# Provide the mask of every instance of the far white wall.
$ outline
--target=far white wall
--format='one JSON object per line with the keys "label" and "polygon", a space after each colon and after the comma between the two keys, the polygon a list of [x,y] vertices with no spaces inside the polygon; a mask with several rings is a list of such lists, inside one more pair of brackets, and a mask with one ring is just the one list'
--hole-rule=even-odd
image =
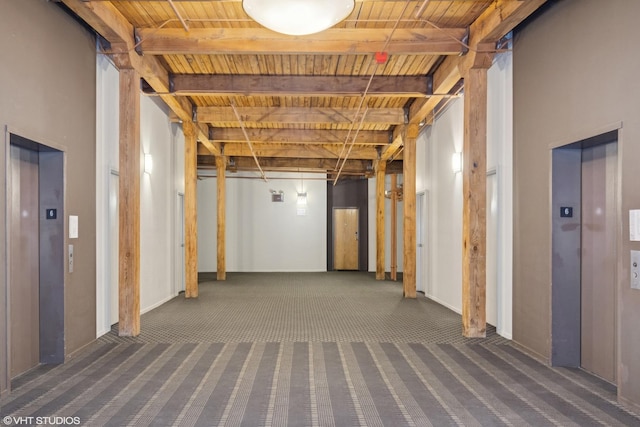
{"label": "far white wall", "polygon": [[[172,279],[175,275],[177,204],[177,193],[183,189],[183,137],[180,128],[170,123],[166,106],[154,98],[141,95],[140,131],[141,149],[141,160],[145,152],[153,155],[153,170],[151,174],[144,174],[141,167],[141,215],[140,228],[141,254],[140,301],[141,313],[151,310],[175,296]],[[119,115],[119,72],[105,55],[97,55],[97,152],[96,167],[97,189],[97,278],[96,282],[97,320],[96,332],[98,337],[110,330],[112,293],[117,291],[117,279],[111,272],[110,248],[119,242],[109,233],[109,206],[110,184],[114,182],[112,175],[118,171]]]}
{"label": "far white wall", "polygon": [[[325,174],[303,174],[304,182],[300,181],[300,174],[268,173],[268,182],[258,179],[237,178],[243,174],[226,173],[226,267],[228,272],[255,272],[326,271],[327,243],[327,195]],[[216,232],[217,216],[216,191],[217,179],[205,178],[198,181],[198,271],[203,272],[213,272],[217,270],[217,237]],[[297,193],[303,185],[308,199],[306,215],[297,215]],[[271,190],[284,191],[284,202],[271,202]],[[256,178],[255,174],[245,175]]]}

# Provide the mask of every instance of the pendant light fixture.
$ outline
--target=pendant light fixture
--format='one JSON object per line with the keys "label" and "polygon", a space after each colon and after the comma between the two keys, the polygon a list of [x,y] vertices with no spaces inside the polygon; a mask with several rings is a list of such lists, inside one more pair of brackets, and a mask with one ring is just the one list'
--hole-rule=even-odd
{"label": "pendant light fixture", "polygon": [[243,7],[246,13],[254,20],[263,26],[279,33],[295,36],[313,34],[328,29],[345,19],[354,10],[355,0],[243,0]]}

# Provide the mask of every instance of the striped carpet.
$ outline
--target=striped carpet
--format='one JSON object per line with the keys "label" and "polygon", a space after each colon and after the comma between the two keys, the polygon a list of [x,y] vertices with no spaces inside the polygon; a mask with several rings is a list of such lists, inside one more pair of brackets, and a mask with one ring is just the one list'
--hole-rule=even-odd
{"label": "striped carpet", "polygon": [[548,368],[515,349],[491,330],[486,340],[468,340],[460,337],[460,316],[423,298],[403,300],[399,283],[377,282],[368,274],[326,273],[321,274],[230,274],[227,282],[204,283],[198,300],[184,300],[181,296],[142,317],[143,334],[135,338],[120,338],[108,333],[62,366],[42,366],[12,381],[13,392],[1,401],[0,420],[10,415],[10,425],[27,419],[17,417],[57,417],[89,426],[149,425],[154,426],[485,426],[545,426],[640,425],[640,419],[617,405],[614,387],[579,370]]}

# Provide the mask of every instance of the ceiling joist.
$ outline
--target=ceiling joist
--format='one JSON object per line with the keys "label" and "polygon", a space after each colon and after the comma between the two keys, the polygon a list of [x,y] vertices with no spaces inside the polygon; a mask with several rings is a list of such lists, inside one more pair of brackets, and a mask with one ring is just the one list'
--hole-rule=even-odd
{"label": "ceiling joist", "polygon": [[[370,81],[370,76],[279,76],[257,75],[233,75],[179,74],[170,77],[171,92],[177,95],[248,96],[358,96],[363,95]],[[366,96],[375,97],[385,96],[404,97],[426,97],[431,95],[431,78],[427,76],[377,76],[372,80]]]}
{"label": "ceiling joist", "polygon": [[[308,158],[315,159],[324,158],[333,159],[334,165],[340,154],[341,145],[337,144],[283,144],[259,142],[252,144],[253,152],[251,151],[244,140],[243,142],[224,143],[224,156],[251,157],[255,154],[258,158],[269,157],[276,157],[293,159],[300,158]],[[362,160],[376,160],[378,157],[378,151],[376,146],[354,146],[350,158]],[[199,154],[209,154],[207,150],[203,151],[199,149]]]}
{"label": "ceiling joist", "polygon": [[[357,109],[353,108],[286,107],[235,107],[244,123],[249,126],[266,122],[285,125],[308,124],[324,125],[347,124],[361,120]],[[367,112],[364,123],[370,125],[394,125],[404,123],[405,117],[404,108],[383,108],[375,109],[371,108]],[[228,123],[237,121],[232,107],[197,107],[197,120],[201,123]]]}
{"label": "ceiling joist", "polygon": [[[261,165],[264,171],[319,172],[324,172],[333,171],[335,164],[335,159],[317,158],[296,159],[278,158],[261,158]],[[348,159],[343,170],[349,174],[367,174],[373,172],[373,162],[370,160],[360,160]],[[255,164],[250,157],[226,157],[227,161],[227,170],[232,171],[257,171]],[[198,155],[198,169],[214,169],[216,166],[214,156]],[[389,162],[387,166],[387,173],[402,173],[402,161]]]}
{"label": "ceiling joist", "polygon": [[193,28],[188,31],[180,28],[136,28],[136,39],[140,40],[136,48],[140,54],[160,55],[177,54],[270,54],[327,54],[344,55],[367,54],[384,51],[390,54],[433,55],[459,55],[465,52],[464,40],[467,34],[467,28],[400,28],[393,30],[393,37],[388,40],[392,30],[388,28],[333,28],[309,36],[291,36],[280,34],[264,28]]}
{"label": "ceiling joist", "polygon": [[[247,135],[252,142],[259,142],[285,144],[313,145],[317,144],[324,145],[342,145],[347,137],[348,130],[293,129],[281,128],[283,129],[258,129],[246,128]],[[359,145],[384,146],[390,143],[390,135],[389,131],[361,131],[357,136],[354,144]],[[230,142],[239,143],[245,141],[244,133],[238,128],[212,128],[211,133],[211,141],[217,143],[226,143]]]}

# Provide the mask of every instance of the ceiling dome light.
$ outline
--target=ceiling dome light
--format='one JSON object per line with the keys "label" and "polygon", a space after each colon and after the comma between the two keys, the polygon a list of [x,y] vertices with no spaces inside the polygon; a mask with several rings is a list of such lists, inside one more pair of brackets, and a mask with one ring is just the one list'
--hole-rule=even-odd
{"label": "ceiling dome light", "polygon": [[313,34],[328,29],[345,19],[353,11],[355,0],[243,0],[243,7],[245,11],[251,18],[265,27],[280,33],[295,36]]}

